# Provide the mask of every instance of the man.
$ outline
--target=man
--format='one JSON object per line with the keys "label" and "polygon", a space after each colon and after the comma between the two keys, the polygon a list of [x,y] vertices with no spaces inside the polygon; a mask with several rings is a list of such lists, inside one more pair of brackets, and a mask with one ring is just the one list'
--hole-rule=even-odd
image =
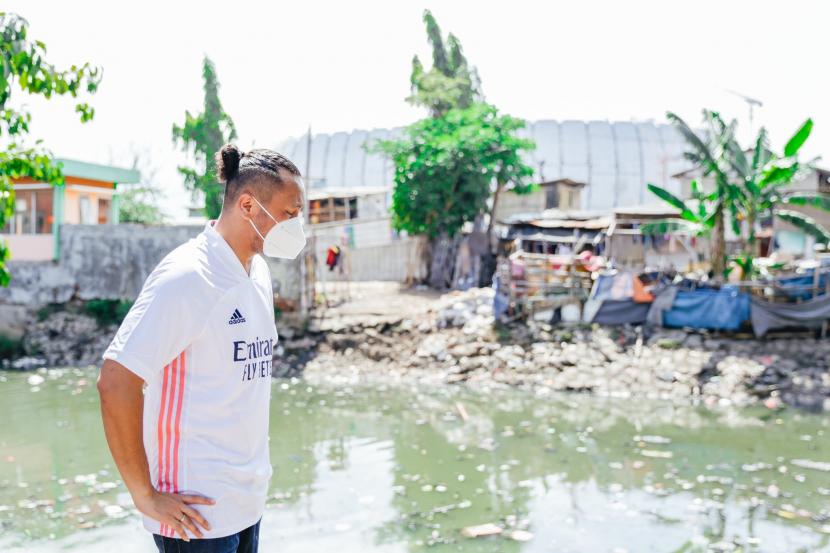
{"label": "man", "polygon": [[299,212],[303,206],[299,172],[291,161],[270,150],[256,150],[243,154],[233,145],[225,145],[216,157],[219,176],[225,184],[224,205],[218,221],[209,221],[202,234],[167,255],[147,279],[140,294],[105,353],[98,383],[106,438],[120,474],[160,551],[255,553],[271,470],[268,448],[268,431],[272,354],[278,338],[275,326],[272,285],[268,265],[258,254],[294,259],[306,244]]}

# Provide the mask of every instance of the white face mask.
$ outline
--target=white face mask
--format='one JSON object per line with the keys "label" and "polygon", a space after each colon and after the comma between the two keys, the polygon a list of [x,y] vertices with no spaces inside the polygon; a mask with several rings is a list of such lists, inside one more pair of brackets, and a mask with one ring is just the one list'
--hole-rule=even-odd
{"label": "white face mask", "polygon": [[302,218],[297,216],[281,223],[276,220],[261,203],[252,196],[254,200],[276,224],[275,224],[264,237],[250,218],[248,221],[263,241],[263,253],[270,257],[289,259],[295,259],[306,245],[306,238],[304,232]]}

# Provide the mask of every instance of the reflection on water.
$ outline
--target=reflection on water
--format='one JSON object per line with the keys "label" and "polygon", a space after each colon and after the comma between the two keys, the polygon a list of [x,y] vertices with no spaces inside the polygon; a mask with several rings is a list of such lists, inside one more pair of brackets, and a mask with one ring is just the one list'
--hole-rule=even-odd
{"label": "reflection on water", "polygon": [[[271,417],[271,455],[275,470],[262,531],[263,550],[284,552],[443,551],[463,552],[830,551],[830,418],[791,411],[776,413],[761,409],[713,410],[655,402],[599,399],[586,396],[533,396],[519,391],[336,385],[314,386],[302,381],[275,381]],[[112,465],[103,437],[92,371],[57,370],[39,374],[0,373],[0,472],[0,548],[4,551],[112,551],[116,543],[120,553],[154,550]],[[463,537],[463,527],[494,523],[502,535],[476,538]]]}

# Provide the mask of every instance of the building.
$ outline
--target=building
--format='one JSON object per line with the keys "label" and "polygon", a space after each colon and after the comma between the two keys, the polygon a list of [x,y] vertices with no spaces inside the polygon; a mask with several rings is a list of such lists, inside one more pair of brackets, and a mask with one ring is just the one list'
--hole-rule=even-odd
{"label": "building", "polygon": [[14,212],[0,235],[0,240],[6,240],[13,260],[28,261],[58,259],[60,255],[60,227],[65,224],[82,224],[86,225],[119,224],[117,185],[137,183],[140,177],[138,171],[68,159],[55,159],[62,165],[66,183],[60,187],[26,178],[14,179],[15,204]]}
{"label": "building", "polygon": [[[650,181],[679,195],[681,182],[673,176],[689,167],[689,162],[682,157],[687,147],[681,135],[671,125],[649,122],[565,121],[543,120],[529,123],[519,134],[536,142],[536,149],[525,156],[525,162],[534,169],[536,182],[549,183],[564,182],[583,183],[579,195],[578,209],[610,212],[615,207],[651,202],[646,186]],[[367,150],[376,140],[399,137],[403,129],[394,128],[312,135],[309,148],[308,136],[288,140],[276,148],[308,174],[311,185],[316,188],[341,188],[378,187],[393,188],[394,164],[382,155]]]}
{"label": "building", "polygon": [[666,220],[680,220],[678,209],[661,202],[651,202],[644,205],[615,208],[612,222],[607,230],[605,238],[605,254],[615,266],[638,270],[644,269],[657,270],[679,270],[684,271],[702,268],[709,248],[709,243],[707,239],[684,233],[674,233],[663,235],[643,235],[640,228],[645,224]]}
{"label": "building", "polygon": [[309,192],[309,210],[308,217],[320,253],[332,245],[340,245],[352,248],[364,248],[387,244],[396,239],[398,235],[392,230],[389,212],[389,190],[382,188],[358,188],[354,189],[340,188],[338,189],[316,189]]}
{"label": "building", "polygon": [[496,208],[496,221],[502,221],[512,216],[524,214],[537,214],[546,210],[555,209],[566,211],[579,210],[582,203],[582,191],[587,184],[569,179],[558,179],[558,180],[539,183],[536,190],[522,194],[518,194],[508,190],[500,195]]}

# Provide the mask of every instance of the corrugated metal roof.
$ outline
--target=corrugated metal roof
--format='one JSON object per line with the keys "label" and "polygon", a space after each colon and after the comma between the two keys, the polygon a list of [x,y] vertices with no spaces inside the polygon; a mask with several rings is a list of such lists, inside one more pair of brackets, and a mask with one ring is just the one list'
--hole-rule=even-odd
{"label": "corrugated metal roof", "polygon": [[87,162],[63,158],[56,158],[55,161],[62,164],[62,170],[64,175],[106,182],[112,182],[122,184],[131,184],[139,182],[140,178],[140,174],[137,170],[120,168],[113,166]]}
{"label": "corrugated metal roof", "polygon": [[[651,182],[679,195],[681,182],[672,176],[691,167],[682,154],[687,149],[683,137],[669,125],[650,122],[567,121],[542,120],[529,123],[520,133],[536,142],[536,150],[525,155],[525,162],[535,169],[537,182],[565,179],[588,183],[581,193],[583,209],[606,210],[619,206],[634,205],[652,201],[645,184]],[[312,135],[310,178],[325,187],[342,188],[393,186],[394,167],[391,161],[380,155],[366,152],[364,146],[378,139],[400,136],[401,128],[347,132]],[[278,149],[294,161],[305,173],[306,163],[307,137],[286,140]]]}

